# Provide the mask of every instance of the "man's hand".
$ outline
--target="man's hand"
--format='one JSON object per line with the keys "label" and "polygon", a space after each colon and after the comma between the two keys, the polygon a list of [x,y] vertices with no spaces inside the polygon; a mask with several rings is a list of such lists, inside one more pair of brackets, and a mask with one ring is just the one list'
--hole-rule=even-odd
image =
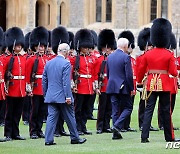
{"label": "man's hand", "polygon": [[75,87],[73,87],[73,92],[76,93],[78,92],[78,89]]}
{"label": "man's hand", "polygon": [[65,101],[69,106],[71,103],[71,98],[66,98],[66,101]]}
{"label": "man's hand", "polygon": [[96,89],[96,94],[100,95],[101,93],[99,89]]}

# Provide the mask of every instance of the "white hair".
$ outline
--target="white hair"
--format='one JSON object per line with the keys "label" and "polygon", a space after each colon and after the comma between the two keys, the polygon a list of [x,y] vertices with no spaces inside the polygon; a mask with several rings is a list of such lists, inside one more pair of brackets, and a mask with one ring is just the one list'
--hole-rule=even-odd
{"label": "white hair", "polygon": [[59,53],[66,52],[70,50],[70,46],[66,43],[63,43],[58,46],[58,51]]}
{"label": "white hair", "polygon": [[129,43],[128,39],[124,38],[119,38],[117,42],[117,47],[121,49],[125,47],[128,47],[128,43]]}

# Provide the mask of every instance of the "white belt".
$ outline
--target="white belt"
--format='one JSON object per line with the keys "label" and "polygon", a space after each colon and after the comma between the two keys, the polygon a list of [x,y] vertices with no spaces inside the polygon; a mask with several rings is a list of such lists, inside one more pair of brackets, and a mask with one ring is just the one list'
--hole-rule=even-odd
{"label": "white belt", "polygon": [[42,80],[42,75],[35,75],[35,78],[41,78]]}
{"label": "white belt", "polygon": [[104,73],[104,77],[107,77],[107,75],[108,74]]}
{"label": "white belt", "polygon": [[25,78],[25,76],[13,76],[13,79],[20,80],[26,79]]}
{"label": "white belt", "polygon": [[133,76],[134,81],[136,78],[136,76]]}
{"label": "white belt", "polygon": [[0,83],[3,83],[4,81],[4,79],[0,79]]}
{"label": "white belt", "polygon": [[91,78],[93,76],[91,75],[82,75],[81,73],[80,77],[85,78]]}

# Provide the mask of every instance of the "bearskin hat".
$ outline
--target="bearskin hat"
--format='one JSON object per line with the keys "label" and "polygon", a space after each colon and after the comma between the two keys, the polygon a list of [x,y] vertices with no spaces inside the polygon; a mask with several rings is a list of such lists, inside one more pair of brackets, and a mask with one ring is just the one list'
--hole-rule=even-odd
{"label": "bearskin hat", "polygon": [[174,34],[172,33],[171,32],[170,39],[169,48],[172,49],[176,49],[177,46],[177,42]]}
{"label": "bearskin hat", "polygon": [[104,29],[99,33],[98,40],[98,50],[101,51],[102,51],[102,48],[107,48],[105,47],[110,48],[113,50],[116,49],[116,41],[114,32],[110,29]]}
{"label": "bearskin hat", "polygon": [[80,29],[75,35],[75,48],[78,52],[80,48],[92,48],[94,47],[93,38],[92,34],[91,34],[90,30],[86,29]]}
{"label": "bearskin hat", "polygon": [[6,31],[5,36],[5,41],[9,51],[12,52],[13,50],[14,45],[22,45],[20,46],[24,47],[24,41],[25,43],[23,31],[18,27],[13,27],[11,28],[10,28]]}
{"label": "bearskin hat", "polygon": [[172,28],[171,23],[166,19],[162,18],[158,18],[153,21],[153,24],[150,31],[150,39],[154,47],[155,46],[161,48],[167,48],[169,44],[170,40],[170,35],[172,32]]}
{"label": "bearskin hat", "polygon": [[3,45],[3,30],[0,26],[0,47],[4,46]]}
{"label": "bearskin hat", "polygon": [[150,39],[150,28],[143,28],[145,29],[141,30],[139,34],[137,39],[138,45],[140,49],[140,50],[144,51],[146,47],[147,46],[151,46],[152,45]]}
{"label": "bearskin hat", "polygon": [[48,35],[49,33],[48,38],[48,47],[51,47],[51,39],[52,37],[51,32],[52,31],[48,30]]}
{"label": "bearskin hat", "polygon": [[56,54],[58,49],[59,44],[64,43],[70,44],[69,43],[69,35],[65,27],[61,26],[58,27],[54,29],[53,28],[51,41],[52,45],[52,49]]}
{"label": "bearskin hat", "polygon": [[44,45],[46,47],[48,44],[48,39],[49,35],[48,31],[45,27],[41,26],[34,28],[30,35],[30,46],[33,51],[35,51],[35,47],[37,47],[40,43],[40,45]]}
{"label": "bearskin hat", "polygon": [[132,32],[128,30],[124,31],[119,34],[118,39],[120,38],[124,38],[128,39],[129,43],[128,47],[131,47],[133,50],[135,47],[135,40],[134,36]]}
{"label": "bearskin hat", "polygon": [[24,50],[27,51],[29,49],[30,45],[30,36],[31,32],[28,32],[25,36],[25,41]]}
{"label": "bearskin hat", "polygon": [[74,51],[74,36],[73,32],[68,31],[69,37],[69,43],[70,49],[73,49]]}
{"label": "bearskin hat", "polygon": [[97,33],[93,30],[91,30],[91,31],[93,38],[94,46],[96,47],[98,42],[98,38]]}

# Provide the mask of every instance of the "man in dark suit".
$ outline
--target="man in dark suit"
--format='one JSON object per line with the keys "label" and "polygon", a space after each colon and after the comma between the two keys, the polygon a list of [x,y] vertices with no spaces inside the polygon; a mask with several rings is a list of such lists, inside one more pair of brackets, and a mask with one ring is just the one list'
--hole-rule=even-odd
{"label": "man in dark suit", "polygon": [[45,134],[45,145],[55,145],[54,140],[54,133],[56,126],[57,121],[59,117],[60,111],[63,115],[63,117],[66,122],[70,132],[71,142],[71,144],[80,144],[84,143],[87,139],[80,139],[76,128],[76,123],[74,111],[74,106],[72,94],[71,89],[71,78],[70,80],[71,72],[71,65],[69,61],[65,59],[68,55],[68,52],[70,48],[68,44],[64,43],[63,43],[59,45],[58,50],[58,56],[53,59],[49,61],[45,67],[43,75],[43,90],[45,98],[45,103],[48,103],[48,113],[46,129]]}
{"label": "man in dark suit", "polygon": [[[132,110],[132,103],[131,94],[133,90],[133,77],[131,63],[131,57],[127,54],[124,52],[128,50],[128,40],[124,38],[120,38],[117,43],[118,48],[114,53],[110,54],[107,60],[107,74],[108,80],[107,91],[106,89],[107,94],[110,94],[112,106],[112,110],[113,130],[113,135],[112,139],[122,139],[120,132],[124,124],[125,119],[131,114]],[[121,106],[123,106],[123,110],[119,117],[119,111]]]}

